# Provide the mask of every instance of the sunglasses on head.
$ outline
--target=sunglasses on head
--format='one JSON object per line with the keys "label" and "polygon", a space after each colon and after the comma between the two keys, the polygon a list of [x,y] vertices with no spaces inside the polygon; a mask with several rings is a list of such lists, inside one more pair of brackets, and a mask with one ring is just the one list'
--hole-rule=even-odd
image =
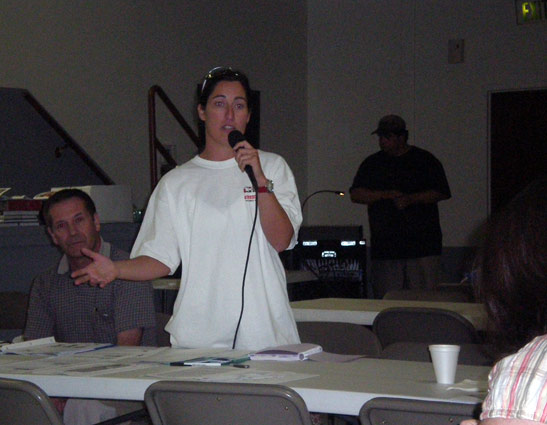
{"label": "sunglasses on head", "polygon": [[203,93],[208,82],[214,79],[217,79],[226,76],[237,77],[242,75],[238,71],[234,71],[231,67],[224,67],[218,66],[220,67],[215,67],[208,71],[206,75],[204,76],[203,81],[201,87],[201,93]]}

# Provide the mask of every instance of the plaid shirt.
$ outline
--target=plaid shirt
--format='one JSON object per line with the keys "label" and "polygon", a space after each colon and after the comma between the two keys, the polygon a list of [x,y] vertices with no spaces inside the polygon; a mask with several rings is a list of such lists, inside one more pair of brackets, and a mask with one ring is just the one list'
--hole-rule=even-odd
{"label": "plaid shirt", "polygon": [[535,421],[541,423],[547,423],[547,335],[537,337],[516,353],[505,358],[496,364],[490,373],[489,380],[489,392],[483,404],[483,410],[481,416],[481,420],[492,418],[521,419]]}
{"label": "plaid shirt", "polygon": [[[25,337],[31,339],[53,336],[60,342],[79,342],[116,343],[118,333],[135,328],[144,328],[142,345],[156,345],[155,330],[155,316],[152,285],[148,282],[129,282],[118,280],[112,282],[104,288],[94,287],[87,285],[75,286],[70,274],[67,258],[63,256],[58,265],[40,274],[34,279],[30,297]],[[115,261],[129,258],[128,254],[115,248],[102,240],[100,253]]]}

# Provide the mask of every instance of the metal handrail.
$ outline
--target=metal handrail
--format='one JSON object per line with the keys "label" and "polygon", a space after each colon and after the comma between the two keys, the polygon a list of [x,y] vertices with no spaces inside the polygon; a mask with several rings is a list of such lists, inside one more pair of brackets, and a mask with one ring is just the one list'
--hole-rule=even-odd
{"label": "metal handrail", "polygon": [[164,91],[160,86],[154,85],[149,89],[148,96],[149,135],[150,170],[151,176],[151,189],[152,191],[158,182],[157,167],[157,150],[170,166],[177,166],[176,162],[164,145],[158,140],[156,132],[156,95],[161,99],[167,108],[196,146],[200,148],[200,141],[198,136],[190,126]]}
{"label": "metal handrail", "polygon": [[24,98],[53,129],[63,140],[66,144],[64,146],[60,146],[55,149],[55,155],[58,159],[66,148],[71,148],[75,153],[98,177],[106,185],[113,185],[114,182],[102,169],[79,145],[69,134],[47,111],[29,91],[25,90],[23,96]]}

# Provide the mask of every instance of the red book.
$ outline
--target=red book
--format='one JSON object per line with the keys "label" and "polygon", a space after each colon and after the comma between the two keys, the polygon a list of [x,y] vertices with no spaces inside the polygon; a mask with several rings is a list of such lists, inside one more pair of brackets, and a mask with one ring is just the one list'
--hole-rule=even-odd
{"label": "red book", "polygon": [[1,209],[5,211],[39,211],[42,206],[42,200],[30,199],[7,199],[9,200],[0,201]]}

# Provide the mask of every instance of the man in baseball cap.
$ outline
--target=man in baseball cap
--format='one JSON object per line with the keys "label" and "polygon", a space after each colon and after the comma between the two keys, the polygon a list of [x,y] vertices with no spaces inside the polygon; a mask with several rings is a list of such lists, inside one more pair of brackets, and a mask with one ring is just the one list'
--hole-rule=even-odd
{"label": "man in baseball cap", "polygon": [[399,135],[407,133],[405,121],[400,116],[396,115],[387,115],[379,120],[377,129],[370,134],[386,135],[393,134]]}
{"label": "man in baseball cap", "polygon": [[366,158],[361,165],[354,179],[350,192],[352,202],[367,205],[371,237],[371,277],[375,297],[382,298],[389,290],[410,289],[434,289],[439,280],[442,245],[442,237],[437,202],[450,198],[451,193],[442,164],[428,151],[408,144],[408,131],[404,119],[397,115],[387,115],[379,120],[376,130],[371,133],[378,135],[380,151]]}

